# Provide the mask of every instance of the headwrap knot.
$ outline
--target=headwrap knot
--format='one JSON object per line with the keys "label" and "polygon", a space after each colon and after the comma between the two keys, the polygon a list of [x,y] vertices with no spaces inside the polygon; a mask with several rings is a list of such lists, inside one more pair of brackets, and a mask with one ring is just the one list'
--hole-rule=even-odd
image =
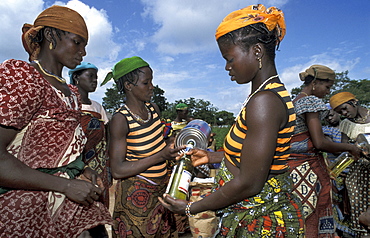
{"label": "headwrap knot", "polygon": [[112,69],[112,71],[107,74],[104,80],[101,84],[101,86],[105,85],[106,83],[112,79],[116,80],[129,73],[139,68],[149,66],[149,64],[141,58],[137,56],[132,56],[134,57],[123,59],[117,63],[116,63]]}
{"label": "headwrap knot", "polygon": [[275,7],[271,7],[267,9],[264,5],[260,4],[252,5],[233,12],[226,16],[220,24],[217,29],[215,35],[217,40],[222,36],[230,32],[252,24],[255,24],[260,22],[265,24],[269,31],[271,31],[276,28],[277,28],[278,37],[281,42],[284,37],[286,32],[286,27],[283,12],[279,9]]}
{"label": "headwrap knot", "polygon": [[330,106],[334,109],[339,106],[351,100],[353,100],[358,101],[355,96],[355,95],[349,92],[341,92],[332,96],[329,101],[330,102]]}

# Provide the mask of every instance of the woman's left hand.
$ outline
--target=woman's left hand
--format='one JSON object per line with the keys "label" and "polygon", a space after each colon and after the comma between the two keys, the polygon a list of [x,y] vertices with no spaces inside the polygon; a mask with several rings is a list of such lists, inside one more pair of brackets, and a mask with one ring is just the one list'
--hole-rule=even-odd
{"label": "woman's left hand", "polygon": [[158,198],[164,207],[168,209],[174,213],[179,214],[185,214],[185,209],[188,202],[187,200],[177,199],[174,198],[167,194],[165,194],[164,193],[163,198],[159,197]]}
{"label": "woman's left hand", "polygon": [[97,185],[100,189],[104,190],[104,187],[102,179],[97,172],[93,170],[89,167],[86,167],[83,172],[79,178],[88,182],[90,182],[96,186]]}

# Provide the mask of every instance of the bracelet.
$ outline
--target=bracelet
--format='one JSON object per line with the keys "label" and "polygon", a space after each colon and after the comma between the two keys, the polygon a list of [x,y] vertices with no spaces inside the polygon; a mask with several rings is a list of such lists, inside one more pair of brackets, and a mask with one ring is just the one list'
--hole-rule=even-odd
{"label": "bracelet", "polygon": [[194,202],[190,202],[186,205],[185,212],[186,216],[189,217],[193,217],[195,216],[191,214],[190,209],[190,208],[193,203]]}

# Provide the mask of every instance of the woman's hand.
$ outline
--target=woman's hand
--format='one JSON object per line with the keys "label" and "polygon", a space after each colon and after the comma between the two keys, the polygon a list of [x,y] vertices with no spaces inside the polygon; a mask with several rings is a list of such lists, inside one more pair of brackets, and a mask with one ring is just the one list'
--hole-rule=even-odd
{"label": "woman's hand", "polygon": [[163,158],[167,160],[175,160],[176,156],[177,158],[181,150],[182,150],[186,148],[185,144],[184,146],[180,146],[176,148],[174,148],[174,143],[168,143],[165,148],[161,151],[162,155]]}
{"label": "woman's hand", "polygon": [[355,145],[351,145],[351,149],[350,149],[349,153],[354,156],[354,160],[356,161],[360,159],[361,158],[363,154],[363,150],[357,146]]}
{"label": "woman's hand", "polygon": [[98,199],[102,191],[98,186],[99,185],[93,185],[95,184],[89,182],[77,179],[72,179],[68,180],[66,188],[65,188],[63,193],[70,199],[75,202],[79,203],[83,205],[88,206]]}
{"label": "woman's hand", "polygon": [[[187,152],[186,151],[186,155],[190,155],[191,157],[192,165],[195,167],[205,164],[210,163],[210,160],[208,151],[196,148],[194,148]],[[180,159],[183,154],[179,154],[181,155],[177,157],[176,160]]]}
{"label": "woman's hand", "polygon": [[94,185],[97,185],[101,190],[105,190],[102,179],[98,173],[89,167],[86,167],[83,172],[83,173],[79,178],[79,179],[84,180],[88,182],[90,182]]}
{"label": "woman's hand", "polygon": [[159,197],[158,198],[164,207],[168,209],[174,213],[179,214],[185,214],[185,209],[188,202],[187,200],[177,199],[174,198],[167,194],[165,194],[164,193],[163,198]]}

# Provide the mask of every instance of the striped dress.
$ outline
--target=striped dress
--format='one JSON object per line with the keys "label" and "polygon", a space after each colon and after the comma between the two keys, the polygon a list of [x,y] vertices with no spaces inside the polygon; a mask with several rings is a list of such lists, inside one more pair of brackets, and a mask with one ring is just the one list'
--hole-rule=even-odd
{"label": "striped dress", "polygon": [[[169,210],[165,209],[159,201],[158,197],[164,194],[169,179],[166,160],[153,166],[136,176],[120,180],[117,184],[114,211],[113,215],[114,223],[112,233],[113,237],[166,237],[177,236],[176,223],[173,215]],[[139,123],[130,113],[125,106],[119,109],[117,113],[120,113],[126,117],[129,127],[129,132],[127,136],[127,147],[126,160],[131,161],[136,161],[150,156],[162,150],[166,145],[162,133],[162,128],[159,116],[152,104],[148,103],[146,105],[150,111],[152,119],[145,123]]]}
{"label": "striped dress", "polygon": [[[293,134],[295,123],[295,117],[294,108],[289,94],[282,83],[270,83],[265,86],[264,91],[270,91],[276,94],[286,106],[287,112],[289,116],[286,125],[280,129],[277,140],[274,158],[270,170],[270,174],[276,175],[266,182],[260,193],[252,197],[246,198],[242,201],[222,209],[216,212],[221,215],[220,228],[216,237],[303,237],[304,229],[304,223],[301,212],[301,206],[298,199],[291,195],[292,187],[292,181],[288,174],[288,167],[286,162],[289,155],[290,141]],[[226,137],[224,142],[225,158],[235,166],[240,167],[240,160],[243,140],[245,139],[247,130],[246,121],[246,107],[245,107]],[[216,190],[234,178],[232,173],[228,170],[223,160],[216,178],[218,185]]]}

